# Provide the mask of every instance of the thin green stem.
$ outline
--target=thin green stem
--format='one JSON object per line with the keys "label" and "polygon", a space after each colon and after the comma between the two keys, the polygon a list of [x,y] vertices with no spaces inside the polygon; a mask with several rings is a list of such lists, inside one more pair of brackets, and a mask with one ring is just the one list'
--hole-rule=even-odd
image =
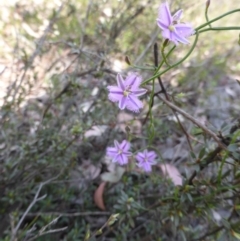
{"label": "thin green stem", "polygon": [[[164,63],[164,60],[162,60],[155,72],[154,75],[157,74],[160,69]],[[168,58],[173,51],[176,47],[175,44],[170,50],[168,53],[165,57],[166,58]]]}
{"label": "thin green stem", "polygon": [[167,59],[164,53],[164,48],[161,49],[161,55],[162,53],[163,60],[168,67],[170,67],[170,65],[167,61]]}
{"label": "thin green stem", "polygon": [[152,108],[154,101],[154,96],[155,84],[155,80],[153,80],[152,85],[152,91],[150,97],[149,106],[150,110],[149,108],[150,123],[148,132],[149,134],[149,143],[152,143],[153,140],[155,135],[154,126],[154,124],[152,112]]}
{"label": "thin green stem", "polygon": [[201,33],[209,31],[217,31],[232,30],[240,30],[240,27],[238,26],[232,26],[228,27],[216,27],[208,28],[198,31],[198,33]]}
{"label": "thin green stem", "polygon": [[206,21],[207,21],[210,28],[212,27],[210,23],[209,24],[208,12],[209,4],[207,4],[206,7],[205,11],[205,15]]}
{"label": "thin green stem", "polygon": [[155,70],[155,67],[147,67],[143,66],[131,65],[133,68],[144,70],[152,70],[150,71]]}
{"label": "thin green stem", "polygon": [[230,11],[224,14],[219,16],[220,17],[215,18],[210,21],[209,21],[206,23],[201,25],[195,29],[196,31],[196,32],[206,26],[224,17],[233,13],[238,12],[240,11],[240,9],[236,9],[231,11]]}
{"label": "thin green stem", "polygon": [[[166,69],[153,75],[152,77],[146,80],[141,84],[144,85],[148,83],[154,79],[160,76],[168,71],[173,68],[185,61],[191,54],[193,51],[197,43],[198,39],[198,32],[196,32],[196,34],[194,42],[191,48],[184,58],[183,58],[179,61]],[[162,64],[158,65],[160,66]],[[167,54],[166,57],[168,56]],[[159,66],[158,68],[159,70]]]}

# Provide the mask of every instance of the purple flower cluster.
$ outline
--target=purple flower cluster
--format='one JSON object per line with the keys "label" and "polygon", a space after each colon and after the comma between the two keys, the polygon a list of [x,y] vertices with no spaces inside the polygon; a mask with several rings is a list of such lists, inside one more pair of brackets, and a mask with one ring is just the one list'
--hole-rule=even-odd
{"label": "purple flower cluster", "polygon": [[170,12],[168,3],[166,2],[162,4],[161,3],[159,10],[159,15],[157,21],[158,26],[161,28],[163,38],[173,42],[177,46],[179,42],[184,44],[188,44],[189,42],[186,38],[190,36],[195,32],[191,25],[192,24],[184,23],[180,23],[180,19],[183,11],[181,10],[178,11],[172,16]]}
{"label": "purple flower cluster", "polygon": [[[107,150],[107,156],[111,157],[113,162],[116,162],[121,165],[124,165],[128,163],[128,158],[133,155],[131,154],[133,153],[129,152],[130,147],[130,143],[127,141],[125,140],[121,142],[123,143],[118,143],[115,139],[114,143],[114,147],[108,147]],[[141,168],[145,171],[147,172],[151,172],[152,170],[152,165],[156,164],[155,158],[157,157],[156,153],[153,151],[144,150],[143,152],[138,152],[136,156],[137,164],[137,166]]]}
{"label": "purple flower cluster", "polygon": [[[123,78],[119,73],[117,76],[117,85],[112,86],[108,86],[109,93],[108,98],[113,102],[118,102],[118,107],[122,110],[127,109],[134,112],[138,113],[143,106],[143,104],[139,97],[145,94],[147,90],[140,87],[142,80],[140,76],[135,73],[129,73],[125,80]],[[174,15],[171,15],[168,3],[166,2],[160,5],[159,12],[157,20],[158,25],[162,31],[163,38],[168,40],[172,42],[176,45],[179,43],[188,44],[189,42],[187,38],[195,32],[191,25],[187,23],[181,23],[180,20],[182,14],[182,10],[177,11]],[[114,147],[107,147],[107,156],[111,157],[113,162],[117,162],[121,165],[124,165],[128,163],[128,158],[133,154],[129,151],[130,147],[130,143],[125,140],[120,143],[115,140],[114,143]],[[156,164],[155,160],[157,156],[155,152],[153,151],[144,150],[143,152],[138,152],[135,157],[137,161],[137,166],[148,172],[152,172],[152,165]]]}

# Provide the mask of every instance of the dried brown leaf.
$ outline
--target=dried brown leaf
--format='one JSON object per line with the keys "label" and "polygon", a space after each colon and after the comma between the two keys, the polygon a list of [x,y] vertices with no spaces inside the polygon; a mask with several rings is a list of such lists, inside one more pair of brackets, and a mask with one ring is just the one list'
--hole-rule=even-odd
{"label": "dried brown leaf", "polygon": [[176,167],[172,165],[168,164],[160,164],[159,166],[165,176],[171,179],[174,184],[175,185],[177,186],[178,185],[182,186],[182,178],[180,173]]}
{"label": "dried brown leaf", "polygon": [[105,210],[106,210],[104,203],[103,196],[104,190],[107,183],[108,182],[102,182],[96,190],[94,194],[94,201],[97,207],[104,211]]}

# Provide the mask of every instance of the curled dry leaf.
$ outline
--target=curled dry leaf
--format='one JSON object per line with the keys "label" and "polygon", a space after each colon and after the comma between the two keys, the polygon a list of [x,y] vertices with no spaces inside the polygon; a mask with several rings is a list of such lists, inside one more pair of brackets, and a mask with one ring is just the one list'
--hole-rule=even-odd
{"label": "curled dry leaf", "polygon": [[99,186],[95,191],[94,196],[94,201],[97,207],[104,211],[105,210],[106,210],[104,203],[103,196],[104,190],[107,183],[108,182],[102,182]]}
{"label": "curled dry leaf", "polygon": [[115,170],[114,170],[110,172],[106,172],[102,174],[101,173],[101,178],[104,182],[105,181],[113,183],[117,183],[116,182],[120,181],[121,178],[125,171],[125,168],[119,166],[115,166]]}
{"label": "curled dry leaf", "polygon": [[168,164],[160,164],[159,166],[165,176],[171,179],[174,184],[174,185],[179,186],[177,185],[182,186],[182,178],[180,173],[176,167],[172,165]]}
{"label": "curled dry leaf", "polygon": [[91,126],[93,127],[89,130],[85,132],[84,137],[87,138],[91,137],[92,136],[100,136],[106,131],[107,127],[106,125],[100,125],[98,126]]}

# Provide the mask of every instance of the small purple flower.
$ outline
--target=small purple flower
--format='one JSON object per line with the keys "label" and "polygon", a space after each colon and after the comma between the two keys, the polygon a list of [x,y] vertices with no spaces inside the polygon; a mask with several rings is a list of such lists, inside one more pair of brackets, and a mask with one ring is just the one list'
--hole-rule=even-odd
{"label": "small purple flower", "polygon": [[182,13],[182,9],[178,11],[172,16],[170,12],[168,3],[166,2],[162,4],[161,3],[159,10],[159,15],[157,21],[158,26],[162,29],[162,32],[163,38],[167,39],[172,42],[176,45],[178,45],[178,41],[184,44],[188,44],[189,42],[186,38],[193,34],[194,34],[195,30],[192,28],[191,24],[185,23],[180,23],[179,21],[181,17]]}
{"label": "small purple flower", "polygon": [[131,151],[130,153],[129,151],[130,147],[130,143],[127,141],[125,140],[121,142],[123,143],[117,143],[119,142],[115,140],[114,143],[115,147],[108,147],[107,150],[107,156],[111,157],[114,159],[111,161],[116,162],[117,162],[121,165],[127,164],[128,162],[128,157],[132,155]]}
{"label": "small purple flower", "polygon": [[115,102],[119,102],[119,108],[122,110],[126,108],[131,111],[135,112],[139,112],[139,110],[143,107],[143,103],[138,99],[138,97],[146,93],[148,91],[142,88],[139,88],[140,85],[142,80],[141,77],[134,73],[130,73],[124,82],[123,78],[119,73],[117,76],[117,86],[108,86],[109,94],[108,96],[111,101]]}
{"label": "small purple flower", "polygon": [[156,162],[155,160],[154,160],[157,156],[155,152],[153,151],[149,151],[145,150],[142,152],[137,153],[136,158],[138,162],[137,166],[143,169],[143,170],[147,172],[151,172],[152,171],[152,167],[151,166],[157,163]]}

